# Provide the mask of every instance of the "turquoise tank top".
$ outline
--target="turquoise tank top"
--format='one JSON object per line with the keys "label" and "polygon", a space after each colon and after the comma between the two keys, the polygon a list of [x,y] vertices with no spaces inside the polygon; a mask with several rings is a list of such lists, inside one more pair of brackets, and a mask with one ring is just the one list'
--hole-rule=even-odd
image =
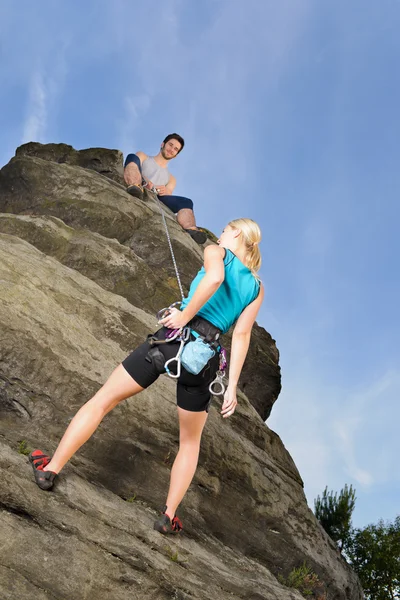
{"label": "turquoise tank top", "polygon": [[[224,280],[218,289],[202,308],[198,311],[197,315],[205,319],[220,329],[222,333],[226,333],[239,317],[242,312],[258,295],[260,287],[259,282],[252,273],[230,250],[226,249],[226,254],[224,259],[225,275]],[[203,278],[206,272],[203,266],[191,283],[188,296],[183,301],[181,305],[182,310],[187,306],[200,282]]]}

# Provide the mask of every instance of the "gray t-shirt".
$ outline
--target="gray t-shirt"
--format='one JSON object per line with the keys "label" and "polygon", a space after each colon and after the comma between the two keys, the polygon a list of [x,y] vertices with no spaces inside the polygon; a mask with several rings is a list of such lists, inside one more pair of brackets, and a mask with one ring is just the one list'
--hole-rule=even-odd
{"label": "gray t-shirt", "polygon": [[155,161],[154,157],[149,157],[143,161],[142,166],[142,175],[147,181],[151,181],[155,185],[167,185],[170,179],[170,175],[167,167],[162,167]]}

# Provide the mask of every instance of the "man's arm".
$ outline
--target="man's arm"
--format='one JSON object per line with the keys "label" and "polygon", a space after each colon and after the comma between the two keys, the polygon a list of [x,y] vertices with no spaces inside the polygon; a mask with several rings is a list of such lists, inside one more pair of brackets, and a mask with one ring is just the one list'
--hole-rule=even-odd
{"label": "man's arm", "polygon": [[168,195],[172,195],[174,190],[176,186],[176,178],[172,175],[170,173],[169,183],[165,186],[156,186],[158,191],[156,193],[160,196]]}
{"label": "man's arm", "polygon": [[170,175],[170,178],[168,183],[166,187],[165,185],[167,191],[167,195],[172,195],[174,190],[176,186],[176,178],[172,175]]}
{"label": "man's arm", "polygon": [[145,160],[149,157],[143,152],[137,150],[136,154],[139,158],[142,165],[144,161]]}

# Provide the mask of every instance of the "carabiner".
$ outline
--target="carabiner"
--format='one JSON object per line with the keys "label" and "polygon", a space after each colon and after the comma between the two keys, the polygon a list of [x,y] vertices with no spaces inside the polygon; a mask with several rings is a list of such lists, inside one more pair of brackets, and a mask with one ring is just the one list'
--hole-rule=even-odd
{"label": "carabiner", "polygon": [[[190,336],[190,328],[185,326],[179,336],[175,340],[180,340],[180,345],[176,356],[172,358],[165,362],[164,366],[165,370],[169,377],[176,379],[180,377],[181,371],[181,356],[185,343],[189,340]],[[178,363],[177,364],[177,371],[176,376],[171,372],[168,365],[174,362]]]}
{"label": "carabiner", "polygon": [[[215,396],[223,396],[225,392],[226,389],[223,380],[225,373],[224,371],[218,371],[214,380],[210,383],[209,388],[210,393],[214,395]],[[214,391],[214,386],[220,386],[220,390],[218,391]]]}
{"label": "carabiner", "polygon": [[169,314],[170,309],[182,304],[182,301],[178,301],[173,303],[168,307],[163,308],[158,311],[156,317],[158,322],[162,319]]}
{"label": "carabiner", "polygon": [[227,357],[226,350],[225,348],[221,346],[220,351],[220,359],[219,370],[225,372],[226,369],[228,365],[227,361]]}
{"label": "carabiner", "polygon": [[[164,366],[167,374],[172,378],[179,378],[181,373],[181,361],[180,357],[185,343],[183,340],[181,340],[179,349],[175,357],[173,357],[167,361],[166,361]],[[169,369],[168,365],[174,362],[178,363],[177,364],[176,374],[171,373],[170,369]]]}
{"label": "carabiner", "polygon": [[180,336],[182,332],[182,328],[177,328],[179,329],[169,330],[168,332],[165,336],[165,342],[167,343],[173,341],[175,341]]}

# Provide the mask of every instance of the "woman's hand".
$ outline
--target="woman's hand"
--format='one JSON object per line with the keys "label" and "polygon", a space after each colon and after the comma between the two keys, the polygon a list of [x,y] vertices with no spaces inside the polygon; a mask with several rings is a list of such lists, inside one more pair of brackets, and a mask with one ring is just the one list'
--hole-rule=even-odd
{"label": "woman's hand", "polygon": [[171,308],[168,314],[163,318],[159,320],[159,323],[166,327],[170,329],[179,329],[185,326],[188,321],[185,317],[184,312],[175,308]]}
{"label": "woman's hand", "polygon": [[224,418],[231,416],[235,411],[237,404],[236,391],[236,387],[232,387],[228,385],[228,387],[224,395],[224,401],[222,406],[221,413]]}

